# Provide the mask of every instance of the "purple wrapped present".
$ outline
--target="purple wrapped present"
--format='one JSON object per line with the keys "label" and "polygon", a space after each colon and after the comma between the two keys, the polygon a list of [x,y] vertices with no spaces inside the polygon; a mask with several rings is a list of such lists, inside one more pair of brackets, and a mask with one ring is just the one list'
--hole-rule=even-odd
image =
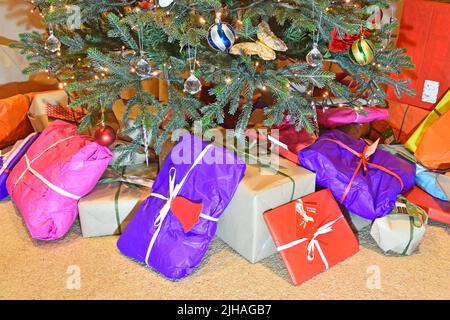
{"label": "purple wrapped present", "polygon": [[217,229],[217,221],[231,200],[244,174],[246,166],[237,156],[221,147],[214,146],[186,132],[167,158],[152,187],[152,194],[144,201],[118,241],[117,245],[120,251],[128,256],[144,263],[171,279],[177,279],[189,275],[202,260]]}
{"label": "purple wrapped present", "polygon": [[338,130],[331,130],[322,135],[315,144],[299,152],[299,160],[301,165],[310,170],[316,172],[317,184],[330,189],[336,199],[340,202],[351,212],[367,219],[373,219],[384,216],[390,212],[394,207],[398,194],[406,191],[414,186],[415,180],[415,166],[407,161],[396,157],[387,152],[376,149],[378,141],[369,147],[364,141],[356,139]]}
{"label": "purple wrapped present", "polygon": [[10,173],[13,168],[19,161],[33,143],[38,137],[41,133],[32,133],[23,140],[17,143],[10,152],[2,156],[0,154],[0,201],[8,196],[8,192],[6,188],[6,181]]}

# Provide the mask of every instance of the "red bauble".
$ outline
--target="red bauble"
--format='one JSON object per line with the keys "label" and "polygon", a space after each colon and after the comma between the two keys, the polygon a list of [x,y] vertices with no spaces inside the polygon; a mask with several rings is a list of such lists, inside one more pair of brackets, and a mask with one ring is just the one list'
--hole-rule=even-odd
{"label": "red bauble", "polygon": [[112,144],[116,139],[116,134],[115,130],[111,127],[107,125],[105,125],[98,128],[95,133],[95,141],[99,144],[103,146],[108,146]]}
{"label": "red bauble", "polygon": [[154,5],[154,1],[141,1],[138,3],[141,9],[142,8],[144,10],[151,10],[155,9],[156,6]]}

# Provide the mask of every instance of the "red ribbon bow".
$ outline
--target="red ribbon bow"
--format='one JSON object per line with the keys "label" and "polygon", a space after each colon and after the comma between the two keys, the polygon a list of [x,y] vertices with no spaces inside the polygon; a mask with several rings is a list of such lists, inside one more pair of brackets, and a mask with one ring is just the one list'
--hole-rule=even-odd
{"label": "red ribbon bow", "polygon": [[393,176],[398,180],[401,186],[401,190],[405,189],[401,177],[394,172],[382,166],[372,163],[368,161],[371,155],[374,153],[379,140],[377,140],[374,144],[369,146],[367,144],[362,153],[360,153],[346,145],[340,141],[334,139],[328,138],[322,138],[321,140],[329,141],[337,144],[344,148],[359,158],[360,160],[357,167],[354,172],[352,177],[343,195],[340,200],[341,204],[344,201],[356,177],[356,176],[362,166],[365,172],[367,171],[367,167],[370,166],[380,170]]}

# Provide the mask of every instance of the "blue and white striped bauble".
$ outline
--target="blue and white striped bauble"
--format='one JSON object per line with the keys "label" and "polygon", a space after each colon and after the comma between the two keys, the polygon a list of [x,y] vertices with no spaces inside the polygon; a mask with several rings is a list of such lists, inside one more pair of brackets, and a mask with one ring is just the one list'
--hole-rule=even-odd
{"label": "blue and white striped bauble", "polygon": [[211,47],[216,50],[221,51],[225,51],[229,49],[233,46],[235,39],[235,32],[232,26],[226,23],[221,22],[220,20],[216,20],[216,23],[209,28],[208,33],[208,42]]}

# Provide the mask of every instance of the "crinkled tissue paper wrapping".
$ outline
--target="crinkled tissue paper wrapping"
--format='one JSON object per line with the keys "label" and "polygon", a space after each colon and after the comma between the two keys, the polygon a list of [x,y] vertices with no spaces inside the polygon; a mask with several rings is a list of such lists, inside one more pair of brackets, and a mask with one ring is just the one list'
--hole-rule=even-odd
{"label": "crinkled tissue paper wrapping", "polygon": [[[398,158],[383,150],[377,150],[370,157],[368,162],[372,163],[390,170],[401,178],[404,186],[402,191],[400,182],[393,176],[377,168],[368,165],[365,173],[362,165],[357,173],[347,195],[342,203],[347,210],[366,219],[374,219],[388,214],[394,207],[398,194],[403,193],[412,188],[415,182],[415,165],[405,160]],[[356,139],[338,130],[334,129],[323,134],[314,145],[300,151],[299,156],[300,164],[317,173],[317,184],[330,189],[338,202],[342,198],[358,166],[361,159],[342,146],[326,139],[339,141],[357,152],[362,153],[366,145],[364,141]]]}
{"label": "crinkled tissue paper wrapping", "polygon": [[[109,149],[98,144],[90,137],[77,134],[78,128],[71,124],[58,120],[49,125],[34,143],[14,168],[7,181],[7,188],[12,200],[22,215],[32,237],[41,240],[56,240],[65,235],[72,225],[78,213],[78,201],[74,198],[63,195],[53,190],[34,174],[27,170],[26,155],[31,163],[31,168],[55,186],[80,198],[92,191],[109,164],[112,155]],[[48,151],[42,152],[50,147]]]}
{"label": "crinkled tissue paper wrapping", "polygon": [[[163,221],[157,226],[157,219],[163,207],[168,201],[155,196],[150,196],[142,204],[132,220],[124,231],[117,243],[119,250],[128,257],[144,262],[169,279],[179,279],[191,274],[202,260],[217,230],[217,221],[213,221],[200,217],[198,221],[191,229],[186,232],[181,222],[174,214],[171,206]],[[152,187],[152,193],[168,197],[171,189],[169,185],[170,179],[174,179],[174,186],[179,185],[187,174],[186,178],[176,197],[181,197],[198,204],[203,204],[201,213],[216,220],[220,217],[231,200],[244,174],[246,166],[237,156],[221,147],[207,146],[211,143],[202,140],[186,132],[176,146],[172,149],[171,154],[165,161]],[[202,161],[193,167],[194,160],[208,147]],[[189,161],[179,161],[177,155]],[[149,244],[154,237],[153,247]],[[222,159],[219,163],[213,159]],[[189,213],[183,210],[183,214]]]}

